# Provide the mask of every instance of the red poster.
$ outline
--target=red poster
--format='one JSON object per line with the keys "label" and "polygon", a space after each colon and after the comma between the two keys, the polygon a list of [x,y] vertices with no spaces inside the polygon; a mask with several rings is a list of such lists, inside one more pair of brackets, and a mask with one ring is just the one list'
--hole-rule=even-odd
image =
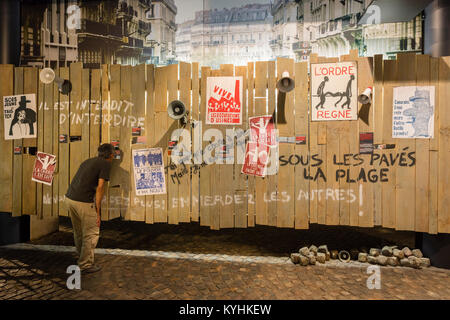
{"label": "red poster", "polygon": [[276,146],[277,143],[276,138],[276,134],[274,124],[271,114],[266,116],[249,117],[250,129],[251,129],[250,134],[250,140],[256,142],[260,145],[271,146]]}
{"label": "red poster", "polygon": [[209,77],[207,80],[207,93],[206,124],[238,125],[242,124],[242,101],[241,99],[243,87],[243,77]]}
{"label": "red poster", "polygon": [[56,156],[48,154],[41,152],[37,152],[36,159],[33,171],[32,177],[32,181],[48,185],[52,185],[53,176],[56,166]]}
{"label": "red poster", "polygon": [[270,147],[266,145],[258,145],[256,142],[250,141],[247,144],[246,149],[245,160],[242,169],[242,173],[249,175],[259,176],[260,177],[264,177],[266,174],[267,165],[269,160],[269,155]]}

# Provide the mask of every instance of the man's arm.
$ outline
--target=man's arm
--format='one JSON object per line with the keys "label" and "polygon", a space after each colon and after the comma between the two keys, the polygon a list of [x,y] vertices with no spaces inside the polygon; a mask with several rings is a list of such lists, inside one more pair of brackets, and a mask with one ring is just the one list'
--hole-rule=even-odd
{"label": "man's arm", "polygon": [[98,184],[96,191],[96,200],[95,198],[96,204],[97,217],[97,221],[98,227],[100,224],[101,208],[101,204],[104,194],[105,179],[100,178]]}

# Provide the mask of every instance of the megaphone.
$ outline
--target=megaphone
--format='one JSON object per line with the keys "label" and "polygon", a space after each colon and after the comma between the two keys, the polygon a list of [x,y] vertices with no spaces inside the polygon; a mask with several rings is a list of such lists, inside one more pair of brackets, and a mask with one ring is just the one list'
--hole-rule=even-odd
{"label": "megaphone", "polygon": [[45,84],[50,84],[54,81],[58,86],[59,90],[62,94],[68,95],[71,92],[72,88],[70,81],[61,78],[57,76],[56,75],[54,71],[50,68],[45,68],[41,70],[40,75],[40,81]]}
{"label": "megaphone", "polygon": [[369,87],[365,89],[363,93],[358,96],[358,102],[359,102],[364,105],[366,104],[370,104],[371,102],[372,91],[372,87]]}
{"label": "megaphone", "polygon": [[189,113],[186,108],[183,102],[182,102],[178,100],[173,100],[168,106],[168,110],[167,110],[169,117],[175,120],[179,120],[183,126],[187,123],[187,117]]}
{"label": "megaphone", "polygon": [[291,78],[290,77],[289,72],[286,71],[282,73],[282,77],[281,78],[277,83],[277,87],[280,92],[284,92],[285,93],[289,92],[293,90],[295,86],[295,81]]}

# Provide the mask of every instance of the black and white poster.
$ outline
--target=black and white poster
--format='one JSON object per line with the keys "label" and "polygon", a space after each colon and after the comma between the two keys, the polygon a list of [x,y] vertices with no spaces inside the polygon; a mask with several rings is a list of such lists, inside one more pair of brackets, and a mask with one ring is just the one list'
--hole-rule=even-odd
{"label": "black and white poster", "polygon": [[136,196],[152,195],[166,194],[165,173],[163,159],[163,153],[161,148],[151,148],[147,149],[132,150],[134,172]]}
{"label": "black and white poster", "polygon": [[5,96],[3,97],[4,117],[5,139],[8,140],[28,138],[37,138],[37,131],[36,124],[37,126],[36,105],[36,94],[26,94],[28,95]]}

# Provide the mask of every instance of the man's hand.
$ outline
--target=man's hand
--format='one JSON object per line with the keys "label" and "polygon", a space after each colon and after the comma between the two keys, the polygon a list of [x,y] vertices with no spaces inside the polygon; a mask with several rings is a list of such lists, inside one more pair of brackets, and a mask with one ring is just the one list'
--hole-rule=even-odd
{"label": "man's hand", "polygon": [[101,220],[101,218],[99,214],[97,216],[97,224],[98,228],[100,228]]}
{"label": "man's hand", "polygon": [[99,179],[98,188],[97,186],[96,193],[96,200],[95,202],[97,214],[97,225],[100,229],[101,217],[101,203],[104,193],[105,180],[103,179]]}

